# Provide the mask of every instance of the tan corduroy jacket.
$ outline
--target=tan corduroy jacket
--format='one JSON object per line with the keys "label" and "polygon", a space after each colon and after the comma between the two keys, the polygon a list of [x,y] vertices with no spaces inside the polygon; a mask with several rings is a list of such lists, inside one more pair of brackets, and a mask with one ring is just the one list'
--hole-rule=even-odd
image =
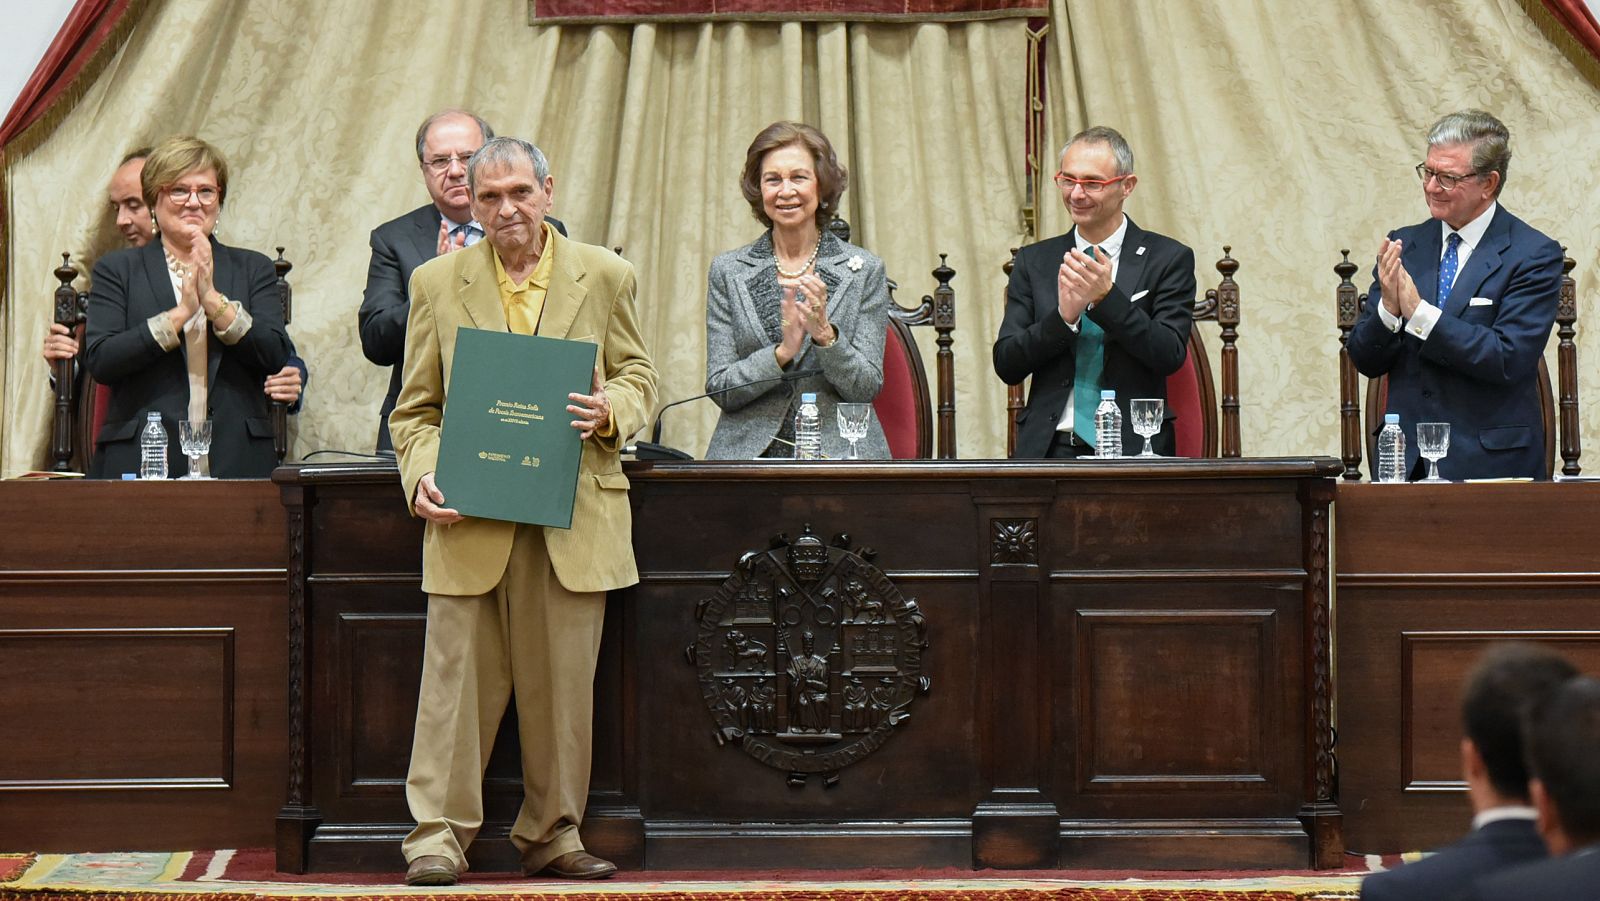
{"label": "tan corduroy jacket", "polygon": [[[631,542],[631,514],[619,454],[623,441],[643,426],[655,404],[657,376],[640,332],[634,308],[635,276],[632,265],[608,250],[551,234],[553,266],[538,333],[550,337],[592,340],[600,346],[599,360],[616,432],[608,438],[592,436],[583,447],[571,529],[545,528],[546,545],[558,580],[570,591],[605,591],[632,585],[638,579]],[[402,388],[390,424],[408,506],[415,497],[418,481],[436,468],[442,416],[458,327],[506,330],[507,323],[499,295],[491,246],[486,239],[467,249],[439,257],[416,268],[411,281]],[[491,591],[506,570],[516,523],[469,517],[448,527],[428,523],[424,537],[423,590],[431,594],[474,595]]]}

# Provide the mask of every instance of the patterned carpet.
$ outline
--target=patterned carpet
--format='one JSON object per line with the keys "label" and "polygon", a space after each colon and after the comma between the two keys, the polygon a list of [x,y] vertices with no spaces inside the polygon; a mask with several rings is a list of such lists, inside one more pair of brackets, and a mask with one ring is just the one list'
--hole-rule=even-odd
{"label": "patterned carpet", "polygon": [[794,880],[778,880],[774,874],[716,874],[718,878],[667,879],[665,871],[627,872],[600,884],[530,879],[512,874],[468,874],[461,885],[450,888],[410,889],[398,884],[399,873],[296,876],[271,872],[269,851],[251,850],[217,852],[0,855],[0,901],[296,901],[442,898],[463,901],[836,901],[1254,901],[1355,898],[1369,864],[1351,857],[1356,869],[1326,873],[1187,873],[1057,872],[1049,876],[976,873],[896,874],[893,870],[831,874],[796,873]]}

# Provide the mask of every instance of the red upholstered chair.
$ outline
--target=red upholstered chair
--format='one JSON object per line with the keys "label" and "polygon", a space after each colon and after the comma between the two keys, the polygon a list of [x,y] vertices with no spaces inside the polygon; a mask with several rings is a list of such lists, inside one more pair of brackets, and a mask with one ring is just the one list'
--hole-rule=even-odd
{"label": "red upholstered chair", "polygon": [[[1219,408],[1213,376],[1200,329],[1191,329],[1186,360],[1180,369],[1167,378],[1167,408],[1175,415],[1174,434],[1178,457],[1218,457],[1232,457],[1240,457],[1238,369],[1236,343],[1239,320],[1239,288],[1232,276],[1239,268],[1229,246],[1224,246],[1224,256],[1215,266],[1223,276],[1218,286],[1207,290],[1193,312],[1195,321],[1216,321],[1221,325],[1222,351],[1222,400]],[[1018,384],[1007,388],[1007,456],[1014,455],[1018,416],[1025,406],[1025,386]],[[1015,248],[1012,260],[1003,267],[1008,277],[1014,265]]]}
{"label": "red upholstered chair", "polygon": [[[917,307],[902,307],[894,297],[899,285],[889,279],[890,303],[883,359],[884,381],[873,401],[874,413],[885,433],[892,459],[932,458],[953,459],[956,455],[954,424],[954,385],[953,366],[954,292],[950,283],[956,273],[940,254],[940,265],[931,272],[938,283],[932,294],[923,296]],[[930,325],[936,333],[936,354],[938,407],[934,408],[928,380],[912,327]],[[835,217],[827,228],[842,240],[850,241],[851,232],[847,221]]]}
{"label": "red upholstered chair", "polygon": [[898,312],[903,309],[896,304],[891,312],[886,333],[883,360],[883,384],[873,403],[874,411],[884,431],[892,457],[896,459],[929,458],[933,451],[932,409],[926,373],[910,327]]}
{"label": "red upholstered chair", "polygon": [[[1359,375],[1346,350],[1347,341],[1366,304],[1367,294],[1359,293],[1351,278],[1360,268],[1348,259],[1349,250],[1340,250],[1343,258],[1333,269],[1342,278],[1336,290],[1336,318],[1340,334],[1339,372],[1340,384],[1341,454],[1345,480],[1359,480],[1363,446],[1369,459],[1376,461],[1376,435],[1387,407],[1387,376],[1367,380],[1364,419],[1358,394]],[[1575,335],[1576,309],[1576,285],[1571,273],[1577,263],[1571,256],[1565,256],[1557,313],[1559,402],[1556,397],[1546,360],[1541,356],[1537,372],[1546,450],[1546,476],[1555,477],[1558,436],[1563,464],[1562,475],[1579,476],[1581,452]]]}
{"label": "red upholstered chair", "polygon": [[1197,331],[1192,330],[1185,365],[1166,380],[1167,408],[1175,414],[1174,433],[1177,455],[1184,457],[1215,457],[1217,448],[1216,409],[1215,391],[1202,339]]}

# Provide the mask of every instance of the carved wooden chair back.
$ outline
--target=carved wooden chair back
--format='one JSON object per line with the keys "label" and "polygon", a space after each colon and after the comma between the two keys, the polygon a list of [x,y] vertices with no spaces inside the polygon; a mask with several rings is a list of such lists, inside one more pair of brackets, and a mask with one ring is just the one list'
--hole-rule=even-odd
{"label": "carved wooden chair back", "polygon": [[[931,295],[924,295],[917,307],[904,307],[895,296],[898,286],[894,280],[889,280],[890,302],[883,358],[884,380],[873,406],[894,458],[955,458],[953,353],[954,293],[949,283],[956,273],[945,264],[945,255],[940,255],[941,263],[932,273],[939,284]],[[937,409],[912,326],[931,326],[936,333]],[[828,229],[844,241],[850,241],[850,226],[842,218],[833,219]]]}

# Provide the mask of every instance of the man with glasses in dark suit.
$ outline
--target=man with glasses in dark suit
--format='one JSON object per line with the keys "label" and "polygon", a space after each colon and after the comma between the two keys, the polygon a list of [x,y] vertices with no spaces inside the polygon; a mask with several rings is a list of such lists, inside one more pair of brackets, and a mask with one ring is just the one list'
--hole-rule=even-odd
{"label": "man with glasses in dark suit", "polygon": [[[399,396],[409,302],[409,282],[414,269],[430,259],[475,244],[485,233],[472,216],[467,174],[469,158],[495,135],[492,127],[482,118],[464,109],[447,109],[426,117],[416,132],[416,151],[421,174],[431,202],[375,228],[370,236],[371,254],[368,277],[358,317],[363,354],[374,364],[393,367],[389,387],[381,406],[376,446],[379,453],[394,453],[387,420]],[[567,231],[558,220],[547,220],[564,236]]]}
{"label": "man with glasses in dark suit", "polygon": [[[1178,241],[1140,228],[1122,211],[1137,182],[1131,148],[1113,128],[1094,127],[1077,134],[1063,149],[1055,180],[1074,225],[1067,233],[1021,248],[1010,278],[1003,322],[993,349],[994,371],[1010,386],[1032,377],[1027,406],[1019,417],[1015,457],[1068,458],[1095,454],[1094,414],[1102,389],[1114,390],[1124,410],[1130,398],[1166,398],[1165,378],[1181,368],[1186,358],[1196,292],[1194,253]],[[1158,454],[1171,455],[1176,450],[1171,410],[1151,444]],[[1123,444],[1135,446],[1132,417],[1124,416]]]}
{"label": "man with glasses in dark suit", "polygon": [[[1498,205],[1511,158],[1509,129],[1488,112],[1468,110],[1444,116],[1429,129],[1427,159],[1417,166],[1431,218],[1421,224],[1395,230],[1381,243],[1373,284],[1363,313],[1346,344],[1352,362],[1368,378],[1388,375],[1386,412],[1398,414],[1403,431],[1413,434],[1418,422],[1443,422],[1451,425],[1448,455],[1438,464],[1443,478],[1548,478],[1538,364],[1547,344],[1558,306],[1563,254],[1558,244]],[[1422,467],[1415,440],[1406,444],[1408,474],[1420,477]]]}

